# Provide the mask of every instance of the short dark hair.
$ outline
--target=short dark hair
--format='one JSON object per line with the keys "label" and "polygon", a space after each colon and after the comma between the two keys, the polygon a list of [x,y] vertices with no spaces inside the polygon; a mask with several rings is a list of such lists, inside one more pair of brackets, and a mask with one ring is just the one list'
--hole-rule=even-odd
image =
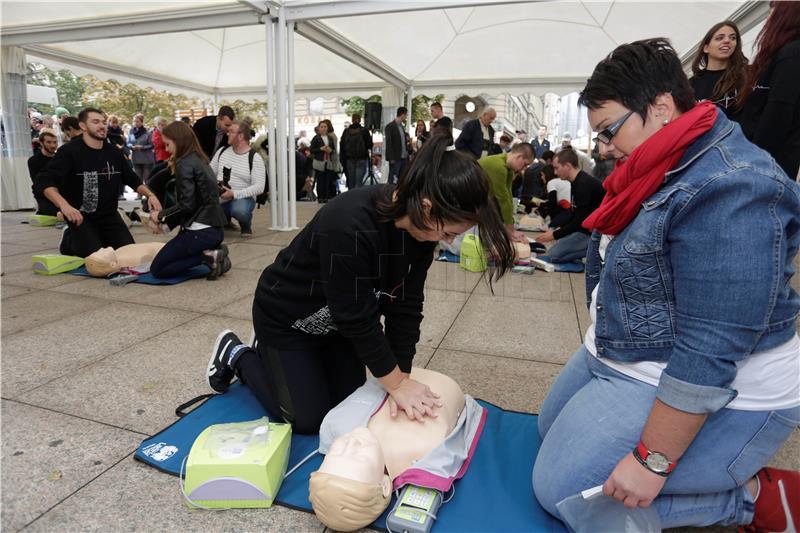
{"label": "short dark hair", "polygon": [[402,106],[398,107],[396,115],[398,117],[404,114],[406,114],[408,113],[408,109],[406,107]]}
{"label": "short dark hair", "polygon": [[553,159],[553,158],[555,154],[552,150],[548,150],[544,152],[543,152],[540,159],[543,160]]}
{"label": "short dark hair", "polygon": [[235,112],[230,106],[224,105],[218,109],[217,117],[225,117],[229,118],[233,121],[235,118]]}
{"label": "short dark hair", "polygon": [[55,133],[51,130],[42,130],[39,135],[39,139],[42,139],[49,136],[55,138],[53,139],[57,139],[57,137]]}
{"label": "short dark hair", "polygon": [[353,113],[351,117],[352,122],[355,123],[360,123],[362,116],[358,113]]}
{"label": "short dark hair", "polygon": [[505,142],[508,143],[512,142],[512,138],[508,135],[509,134],[503,133],[500,138],[500,140]]}
{"label": "short dark hair", "polygon": [[523,152],[526,158],[533,158],[535,154],[534,150],[530,143],[524,142],[520,142],[513,146],[510,153],[518,153]]}
{"label": "short dark hair", "polygon": [[590,109],[597,109],[606,101],[615,101],[640,115],[644,122],[647,118],[647,109],[660,94],[670,93],[679,111],[686,112],[694,107],[694,93],[683,70],[680,59],[667,38],[653,38],[619,46],[603,60],[598,63],[579,96],[578,103]]}
{"label": "short dark hair", "polygon": [[105,113],[101,110],[97,108],[91,107],[86,107],[80,111],[77,118],[79,122],[86,122],[87,118],[90,113],[96,113],[104,116],[105,118]]}
{"label": "short dark hair", "polygon": [[541,167],[541,174],[545,174],[545,181],[548,182],[557,177],[555,173],[553,165],[548,164]]}
{"label": "short dark hair", "polygon": [[63,132],[71,129],[78,130],[82,129],[80,127],[79,119],[73,116],[69,116],[63,118],[61,126]]}
{"label": "short dark hair", "polygon": [[440,102],[436,101],[435,101],[429,106],[432,108],[437,108],[442,109],[442,106]]}
{"label": "short dark hair", "polygon": [[579,159],[577,154],[573,148],[569,147],[565,147],[557,153],[556,152],[555,157],[562,165],[567,163],[571,165],[575,168],[579,168]]}

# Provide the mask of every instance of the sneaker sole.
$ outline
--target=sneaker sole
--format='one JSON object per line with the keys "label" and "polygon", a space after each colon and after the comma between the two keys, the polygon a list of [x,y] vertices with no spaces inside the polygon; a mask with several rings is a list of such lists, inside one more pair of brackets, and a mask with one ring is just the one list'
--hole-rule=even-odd
{"label": "sneaker sole", "polygon": [[234,331],[227,329],[221,332],[218,336],[213,346],[211,356],[208,363],[205,376],[206,381],[209,387],[214,393],[218,393],[211,385],[209,371],[214,365],[215,360],[221,344],[224,337],[228,334]]}

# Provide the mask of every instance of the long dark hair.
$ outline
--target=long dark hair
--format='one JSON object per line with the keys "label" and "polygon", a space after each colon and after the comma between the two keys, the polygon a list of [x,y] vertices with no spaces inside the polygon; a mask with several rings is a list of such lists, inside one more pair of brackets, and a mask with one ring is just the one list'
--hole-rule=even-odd
{"label": "long dark hair", "polygon": [[[407,216],[415,227],[425,230],[430,230],[448,223],[461,223],[478,224],[480,242],[494,256],[494,266],[490,273],[489,279],[499,280],[514,265],[514,250],[507,234],[497,202],[490,192],[489,182],[483,170],[473,158],[459,151],[450,149],[451,138],[446,135],[436,135],[423,145],[410,166],[400,177],[396,186],[394,200],[390,194],[377,202],[377,213],[385,220],[395,220]],[[433,204],[427,217],[423,205],[423,199],[427,199]]]}
{"label": "long dark hair", "polygon": [[711,27],[705,36],[692,63],[692,72],[695,77],[708,67],[708,54],[704,53],[703,49],[720,29],[726,26],[732,28],[736,35],[736,46],[729,59],[724,73],[714,86],[710,100],[715,101],[722,99],[728,94],[734,92],[738,95],[742,93],[746,85],[748,61],[742,51],[741,33],[738,27],[734,22],[727,20],[718,23]]}
{"label": "long dark hair", "polygon": [[780,50],[787,44],[800,36],[800,2],[782,2],[770,1],[771,12],[756,39],[756,46],[757,52],[752,62],[743,95],[739,100],[738,107],[742,107],[760,79],[765,73]]}
{"label": "long dark hair", "polygon": [[167,164],[174,175],[176,171],[175,167],[177,161],[186,156],[194,152],[207,163],[208,159],[201,147],[197,138],[192,128],[187,124],[181,121],[174,121],[163,129],[161,133],[162,137],[170,139],[175,145],[175,151],[170,157]]}

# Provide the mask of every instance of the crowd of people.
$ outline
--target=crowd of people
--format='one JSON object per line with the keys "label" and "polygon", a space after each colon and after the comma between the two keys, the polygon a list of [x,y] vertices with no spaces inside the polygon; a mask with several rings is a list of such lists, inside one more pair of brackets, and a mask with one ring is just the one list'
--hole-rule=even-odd
{"label": "crowd of people", "polygon": [[[494,141],[495,110],[486,107],[453,138],[453,121],[434,103],[432,124],[417,123],[414,139],[406,134],[407,109],[402,107],[385,127],[383,154],[390,168],[386,184],[363,186],[370,167],[371,138],[357,114],[339,138],[328,120],[320,122],[312,139],[298,138],[298,189],[312,182],[321,206],[310,222],[263,272],[255,290],[253,306],[254,340],[246,344],[228,329],[216,338],[208,368],[209,386],[223,394],[237,376],[272,416],[290,423],[298,433],[317,433],[324,415],[365,382],[367,368],[388,392],[391,415],[423,421],[442,405],[439,396],[410,375],[421,326],[425,282],[437,243],[451,244],[472,231],[494,259],[486,276],[494,283],[515,264],[514,243],[529,243],[515,225],[515,196],[524,211],[537,211],[550,227],[537,236],[554,262],[586,262],[586,295],[591,323],[582,342],[549,391],[537,422],[542,441],[531,477],[537,501],[559,519],[558,501],[600,484],[604,493],[629,507],[654,507],[664,527],[738,525],[757,531],[784,531],[800,523],[800,473],[765,466],[800,423],[800,338],[796,332],[800,298],[790,285],[800,241],[800,76],[800,3],[774,2],[758,41],[752,64],[742,55],[738,27],[728,20],[709,29],[688,80],[677,54],[667,39],[656,38],[620,45],[596,66],[578,98],[596,135],[595,163],[566,139],[553,150],[543,129],[528,143],[522,130]],[[231,268],[221,229],[231,219],[238,220],[243,236],[252,233],[253,198],[265,191],[265,165],[251,141],[251,126],[226,107],[190,126],[177,121],[157,129],[167,170],[158,170],[156,133],[135,120],[126,142],[132,153],[153,154],[153,165],[131,159],[108,136],[107,118],[99,109],[85,108],[77,117],[81,134],[57,149],[58,137],[40,130],[41,153],[30,161],[37,200],[47,199],[68,221],[62,252],[84,256],[102,246],[119,246],[133,241],[116,211],[119,187],[127,184],[146,199],[151,223],[181,228],[152,263],[167,274],[205,262],[212,278]],[[172,197],[153,181],[164,172],[174,181]],[[350,191],[337,196],[336,174],[344,169]]]}

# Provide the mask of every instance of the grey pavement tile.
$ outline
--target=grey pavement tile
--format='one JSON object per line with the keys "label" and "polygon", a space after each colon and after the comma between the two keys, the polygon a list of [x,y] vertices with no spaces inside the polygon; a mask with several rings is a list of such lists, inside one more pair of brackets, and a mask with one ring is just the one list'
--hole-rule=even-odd
{"label": "grey pavement tile", "polygon": [[[71,274],[65,273],[54,275],[45,275],[33,274],[32,267],[28,269],[16,272],[4,273],[2,277],[2,281],[9,284],[37,289],[47,289],[68,283],[72,283],[81,278]],[[27,256],[29,262],[31,256]]]}
{"label": "grey pavement tile", "polygon": [[214,313],[223,316],[243,320],[252,320],[252,307],[254,298],[255,286],[253,288],[253,293],[248,296],[244,295],[231,303],[222,306],[215,310]]}
{"label": "grey pavement tile", "polygon": [[0,282],[0,290],[2,294],[1,298],[4,300],[8,298],[12,298],[20,295],[29,293],[35,290],[30,288],[25,287],[21,287]]}
{"label": "grey pavement tile", "polygon": [[0,253],[3,257],[24,254],[32,255],[35,253],[44,251],[52,247],[49,245],[44,246],[40,245],[33,245],[10,243],[0,243]]}
{"label": "grey pavement tile", "polygon": [[41,325],[49,323],[107,305],[108,301],[77,295],[68,295],[39,291],[28,294],[21,295],[4,302],[2,308],[2,334],[4,338],[15,333]]}
{"label": "grey pavement tile", "polygon": [[90,296],[106,300],[145,304],[151,304],[165,307],[169,307],[169,302],[164,300],[164,295],[167,288],[163,286],[158,286],[139,283],[132,283],[122,286],[112,286],[108,279],[71,276],[76,281],[54,287],[50,291],[59,293]]}
{"label": "grey pavement tile", "polygon": [[197,316],[195,313],[135,304],[113,302],[105,306],[32,328],[9,336],[3,335],[3,356],[2,387],[4,396],[12,398],[24,397],[24,393],[55,378],[75,372],[81,367],[157,335]]}
{"label": "grey pavement tile", "polygon": [[175,285],[163,287],[160,294],[161,299],[157,305],[163,305],[173,308],[201,312],[215,312],[220,308],[243,299],[248,299],[252,302],[260,272],[256,271],[234,268],[215,281],[209,281],[202,278],[188,281]]}
{"label": "grey pavement tile", "polygon": [[438,349],[429,363],[427,368],[438,371],[451,377],[459,384],[464,392],[509,410],[538,413],[550,387],[561,370],[563,365],[543,363]]}
{"label": "grey pavement tile", "polygon": [[576,312],[578,317],[579,327],[582,337],[584,336],[588,328],[591,324],[591,320],[588,309],[586,305],[585,286],[585,275],[582,273],[570,273],[569,276],[571,280],[574,300],[576,308]]}
{"label": "grey pavement tile", "polygon": [[[572,289],[568,275],[557,273],[548,273],[541,271],[537,271],[532,275],[513,273],[508,273],[497,282],[493,283],[493,292],[495,297],[504,297],[521,298],[545,301],[552,301],[565,302],[572,301]],[[488,282],[482,281],[477,284],[474,293],[479,294],[492,295]]]}
{"label": "grey pavement tile", "polygon": [[418,345],[416,349],[416,353],[413,362],[413,366],[423,368],[427,368],[427,367],[435,352],[435,349],[422,346]]}
{"label": "grey pavement tile", "polygon": [[285,247],[270,245],[259,245],[262,249],[262,255],[245,261],[236,260],[234,264],[235,268],[240,268],[252,270],[263,271],[265,268],[273,263],[278,254]]}
{"label": "grey pavement tile", "polygon": [[252,326],[250,322],[221,317],[202,316],[80,369],[25,394],[25,402],[148,434],[154,434],[176,420],[174,411],[177,406],[201,394],[211,392],[205,379],[208,362],[216,336],[224,329],[231,329],[247,343]]}
{"label": "grey pavement tile", "polygon": [[779,452],[774,456],[768,465],[778,468],[792,470],[800,470],[800,429],[796,429],[785,443]]}
{"label": "grey pavement tile", "polygon": [[293,510],[276,505],[268,509],[248,509],[217,512],[188,508],[180,492],[177,477],[162,473],[151,467],[126,458],[74,495],[47,513],[23,531],[27,533],[39,532],[48,533],[55,531],[115,532],[142,531],[146,532],[171,531],[206,533],[210,531],[241,531],[306,532],[322,533],[323,527],[313,514]]}
{"label": "grey pavement tile", "polygon": [[234,267],[241,268],[242,263],[246,263],[253,260],[259,260],[263,263],[265,258],[270,256],[275,247],[269,245],[259,244],[247,240],[234,243],[229,245],[229,256]]}
{"label": "grey pavement tile", "polygon": [[50,248],[54,249],[58,248],[62,235],[62,231],[53,227],[44,227],[42,228],[36,228],[32,231],[28,232],[21,232],[3,233],[0,237],[1,242],[0,246],[4,246],[8,244],[17,244],[27,246],[43,248]]}
{"label": "grey pavement tile", "polygon": [[421,324],[419,346],[434,348],[438,347],[445,335],[452,325],[465,303],[469,295],[463,292],[451,291],[445,291],[427,288],[425,294],[423,313],[424,317]]}
{"label": "grey pavement tile", "polygon": [[294,230],[290,231],[273,231],[266,235],[262,236],[255,236],[247,240],[248,243],[257,244],[265,244],[284,247],[290,243],[300,232],[300,230]]}
{"label": "grey pavement tile", "polygon": [[2,477],[3,493],[2,531],[17,531],[110,467],[133,450],[142,439],[142,435],[11,401],[3,401]]}
{"label": "grey pavement tile", "polygon": [[478,283],[482,278],[482,274],[478,273],[469,272],[463,269],[457,264],[434,261],[428,272],[425,285],[427,289],[434,289],[455,291],[471,293]]}
{"label": "grey pavement tile", "polygon": [[564,364],[581,344],[573,302],[545,302],[504,297],[495,297],[473,294],[441,344],[440,348]]}

